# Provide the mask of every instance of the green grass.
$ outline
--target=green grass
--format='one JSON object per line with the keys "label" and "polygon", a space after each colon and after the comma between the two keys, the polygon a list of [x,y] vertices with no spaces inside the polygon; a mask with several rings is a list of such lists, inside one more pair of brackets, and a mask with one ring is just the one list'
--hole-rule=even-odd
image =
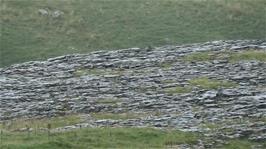
{"label": "green grass", "polygon": [[[84,53],[101,49],[115,49],[133,47],[160,46],[158,45],[201,42],[213,40],[234,39],[265,39],[266,31],[266,18],[265,14],[266,8],[266,0],[208,0],[204,1],[194,0],[137,0],[132,1],[128,0],[103,0],[99,1],[95,0],[82,0],[72,1],[50,0],[1,0],[0,15],[0,43],[0,67],[31,60],[42,60],[51,57],[74,53]],[[55,19],[50,16],[42,16],[37,13],[39,8],[49,8],[50,13],[56,10],[64,11],[64,15],[62,17]]]}
{"label": "green grass", "polygon": [[187,55],[182,59],[189,62],[211,61],[214,60],[228,60],[232,63],[233,63],[245,60],[255,60],[259,61],[266,62],[266,52],[261,50],[261,51],[254,49],[248,49],[250,50],[240,52],[236,52],[226,51],[222,53],[206,52],[200,52],[194,53]]}
{"label": "green grass", "polygon": [[[196,144],[198,139],[205,139],[200,134],[187,132],[183,132],[175,130],[163,130],[148,128],[117,128],[106,127],[102,128],[86,128],[64,132],[56,133],[51,133],[48,137],[48,133],[44,132],[29,133],[25,132],[6,132],[5,130],[1,137],[1,141],[0,145],[1,149],[66,149],[84,149],[89,147],[95,149],[113,148],[126,149],[151,148],[157,149],[161,149],[169,147],[174,147],[179,144],[187,144],[191,145]],[[230,140],[224,145],[219,149],[250,149],[254,145],[259,144],[266,148],[266,143],[259,143],[253,142],[243,139],[233,139],[235,140]]]}
{"label": "green grass", "polygon": [[99,113],[91,113],[91,116],[96,119],[106,119],[119,120],[134,119],[140,118],[140,117],[144,116],[143,114],[139,115],[141,114],[131,113],[107,113],[101,112]]}
{"label": "green grass", "polygon": [[92,148],[102,149],[107,148],[132,149],[143,148],[155,148],[157,149],[164,148],[167,146],[186,143],[189,144],[193,144],[197,143],[198,135],[186,132],[177,131],[173,130],[169,131],[165,131],[148,128],[86,128],[88,129],[75,130],[75,131],[60,133],[53,133],[49,138],[47,133],[30,134],[24,133],[4,133],[2,142],[1,149],[30,149],[68,149],[72,148],[73,149],[84,149],[89,147]]}
{"label": "green grass", "polygon": [[66,115],[68,116],[55,117],[48,119],[49,118],[35,119],[16,119],[8,122],[8,125],[7,123],[5,124],[1,123],[0,128],[3,128],[9,130],[17,130],[23,128],[32,128],[36,129],[41,128],[47,128],[48,124],[52,125],[51,126],[51,128],[55,128],[60,127],[72,125],[82,122],[80,115]]}
{"label": "green grass", "polygon": [[172,67],[173,63],[174,62],[165,62],[163,63],[162,63],[158,66],[163,69],[168,69]]}
{"label": "green grass", "polygon": [[245,60],[256,60],[264,62],[266,62],[266,51],[262,51],[250,50],[251,51],[246,51],[237,53],[230,55],[230,61],[235,62]]}
{"label": "green grass", "polygon": [[[247,140],[231,140],[225,145],[220,149],[251,149],[253,145],[254,145],[258,144]],[[265,143],[261,143],[261,146],[262,144],[264,149],[266,146],[266,144]]]}
{"label": "green grass", "polygon": [[185,56],[183,59],[186,61],[192,62],[205,61],[209,61],[214,59],[215,55],[213,53],[209,52],[196,52],[198,53],[193,53]]}
{"label": "green grass", "polygon": [[234,87],[237,85],[233,82],[224,80],[208,79],[207,77],[198,77],[200,78],[196,78],[189,80],[190,85],[197,86],[201,87],[200,88],[206,89],[210,89],[227,88]]}
{"label": "green grass", "polygon": [[[164,89],[165,92],[169,94],[179,94],[188,93],[192,91],[192,87],[195,86],[196,86],[202,89],[211,89],[228,88],[237,86],[237,84],[231,81],[222,80],[210,79],[206,77],[198,77],[200,78],[195,78],[188,81],[189,85],[184,87],[178,86],[170,88],[168,88]],[[170,82],[171,84],[171,80],[169,80]],[[168,83],[168,82],[169,81],[165,82]]]}

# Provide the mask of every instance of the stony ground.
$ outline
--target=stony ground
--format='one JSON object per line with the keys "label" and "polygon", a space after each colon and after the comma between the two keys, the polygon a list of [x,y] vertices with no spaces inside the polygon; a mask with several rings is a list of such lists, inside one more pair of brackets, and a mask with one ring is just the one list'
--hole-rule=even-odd
{"label": "stony ground", "polygon": [[199,44],[176,46],[152,47],[144,49],[135,48],[106,52],[99,51],[83,55],[68,55],[49,59],[45,61],[37,61],[14,65],[6,68],[0,68],[0,121],[6,121],[22,117],[26,118],[49,117],[82,112],[84,119],[83,123],[60,129],[66,129],[82,127],[113,126],[117,127],[124,126],[145,126],[163,128],[169,128],[202,133],[213,141],[203,140],[203,146],[210,147],[215,143],[230,138],[244,138],[261,142],[266,140],[266,64],[265,60],[266,42],[257,40],[249,41],[218,41]]}

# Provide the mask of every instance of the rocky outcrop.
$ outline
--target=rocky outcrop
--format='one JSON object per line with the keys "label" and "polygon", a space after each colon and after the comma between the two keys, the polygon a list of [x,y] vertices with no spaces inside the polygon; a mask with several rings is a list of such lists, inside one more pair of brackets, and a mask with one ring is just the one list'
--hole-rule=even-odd
{"label": "rocky outcrop", "polygon": [[[240,40],[238,41],[218,41],[196,44],[177,46],[168,46],[142,49],[135,48],[113,51],[99,51],[86,54],[78,54],[62,56],[49,59],[45,61],[35,61],[13,65],[9,67],[0,69],[0,121],[9,120],[20,117],[32,118],[37,117],[48,117],[73,113],[83,113],[88,114],[87,122],[81,126],[141,126],[170,127],[186,131],[192,131],[203,132],[207,135],[222,138],[246,137],[252,140],[265,141],[266,137],[266,61],[252,60],[241,60],[232,63],[225,54],[222,59],[214,59],[203,61],[185,60],[186,56],[194,53],[210,51],[212,55],[219,55],[226,52],[239,53],[252,49],[259,51],[266,52],[266,42],[257,40]],[[201,87],[190,82],[190,80],[201,77],[221,81],[233,82],[235,85],[210,88]],[[111,113],[115,114],[124,113],[138,115],[134,117],[118,120],[106,119],[95,119],[90,113]],[[189,88],[190,91],[181,92],[168,90],[176,87]]]}

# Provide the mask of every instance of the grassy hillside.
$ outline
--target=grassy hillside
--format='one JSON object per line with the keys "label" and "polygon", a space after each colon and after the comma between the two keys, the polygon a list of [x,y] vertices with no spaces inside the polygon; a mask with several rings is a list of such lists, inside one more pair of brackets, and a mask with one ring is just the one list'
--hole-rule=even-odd
{"label": "grassy hillside", "polygon": [[[114,49],[132,47],[160,46],[158,45],[200,42],[212,40],[231,39],[266,39],[266,0],[99,0],[20,0],[1,0],[0,12],[1,42],[0,49],[1,53],[0,68],[12,64],[32,60],[38,60],[60,55],[72,53],[84,53],[101,49]],[[59,17],[55,18],[50,15],[58,10],[64,14]],[[46,9],[49,15],[41,15],[38,9]]]}
{"label": "grassy hillside", "polygon": [[121,148],[128,149],[147,148],[151,148],[158,149],[163,148],[171,144],[175,145],[184,143],[195,144],[197,143],[197,136],[192,134],[176,131],[162,131],[153,129],[145,128],[92,128],[88,129],[85,129],[62,133],[53,133],[50,137],[45,133],[32,134],[22,133],[17,133],[7,134],[4,136],[2,141],[4,141],[2,145],[3,149],[30,149],[28,148],[35,149],[71,149],[69,148],[77,149],[94,148],[92,149]]}
{"label": "grassy hillside", "polygon": [[[100,149],[112,148],[127,149],[138,149],[142,148],[153,149],[174,148],[181,144],[188,144],[192,146],[197,144],[199,138],[204,139],[199,135],[186,132],[176,131],[167,131],[159,130],[148,128],[87,128],[83,129],[66,132],[60,133],[53,133],[48,136],[47,132],[39,133],[41,132],[31,133],[26,132],[8,133],[4,132],[1,137],[0,144],[1,149],[65,149],[83,149],[87,148]],[[238,140],[229,140],[226,145],[220,145],[219,149],[248,149],[252,148],[252,145],[256,145],[258,143],[240,139]],[[265,144],[262,145],[265,147]]]}
{"label": "grassy hillside", "polygon": [[[13,120],[10,124],[0,122],[0,149],[5,149],[79,149],[91,148],[96,149],[115,148],[124,149],[134,149],[145,148],[149,149],[174,148],[181,144],[196,145],[201,140],[209,140],[204,135],[194,132],[186,132],[170,129],[164,129],[164,130],[149,128],[143,128],[125,127],[115,128],[111,127],[83,128],[62,132],[53,132],[54,128],[81,123],[82,121],[81,115],[67,115],[69,116],[56,117],[49,119],[45,118],[41,119],[21,119]],[[224,140],[227,144],[216,144],[218,149],[249,149],[256,145],[262,145],[265,149],[266,144],[257,142],[250,141],[243,139],[231,139],[229,140]],[[208,124],[209,126],[214,128],[218,126]],[[49,132],[48,125],[49,123],[51,127]]]}

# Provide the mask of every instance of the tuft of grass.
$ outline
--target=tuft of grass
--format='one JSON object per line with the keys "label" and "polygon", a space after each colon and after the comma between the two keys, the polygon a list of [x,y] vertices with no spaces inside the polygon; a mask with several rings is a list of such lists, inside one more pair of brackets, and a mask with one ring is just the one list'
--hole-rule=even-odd
{"label": "tuft of grass", "polygon": [[102,149],[107,148],[151,148],[162,149],[170,145],[185,144],[196,144],[199,136],[195,134],[187,132],[175,131],[177,130],[166,131],[149,128],[85,128],[87,129],[76,130],[68,132],[55,133],[48,138],[46,133],[40,133],[36,135],[30,135],[29,137],[27,133],[5,133],[3,137],[3,143],[1,147],[5,148],[14,149],[29,149],[27,148],[36,149],[64,149],[77,148],[84,149],[89,147],[92,148]]}
{"label": "tuft of grass", "polygon": [[165,79],[167,80],[162,80],[161,83],[166,84],[176,83],[178,81],[170,79]]}
{"label": "tuft of grass", "polygon": [[235,62],[245,60],[255,60],[259,61],[266,62],[266,51],[250,50],[248,51],[247,51],[236,53],[230,55],[230,60],[231,62]]}
{"label": "tuft of grass", "polygon": [[190,85],[197,86],[201,87],[200,88],[207,89],[211,89],[228,88],[237,86],[237,84],[233,82],[229,81],[221,80],[209,79],[206,77],[199,77],[201,78],[196,78],[189,80]]}
{"label": "tuft of grass", "polygon": [[106,98],[102,99],[99,99],[95,102],[98,104],[112,104],[110,105],[117,104],[118,102],[122,102],[121,101],[120,99],[112,98]]}
{"label": "tuft of grass", "polygon": [[[44,0],[1,0],[0,15],[1,32],[0,61],[0,67],[2,67],[17,63],[33,60],[42,60],[51,57],[74,53],[85,53],[101,49],[115,49],[135,47],[159,46],[169,44],[177,44],[201,42],[213,40],[238,39],[265,39],[266,30],[265,19],[266,21],[265,11],[266,5],[265,0],[200,0],[174,0],[142,0],[132,1],[128,0],[124,1],[119,0],[105,1],[83,0],[74,1]],[[38,9],[47,9],[49,13],[53,13],[57,10],[64,12],[62,16],[58,18],[53,18],[52,16],[40,15]]]}
{"label": "tuft of grass", "polygon": [[255,144],[251,142],[246,140],[232,140],[228,142],[229,143],[225,145],[221,148],[224,149],[250,149],[253,147],[251,146]]}
{"label": "tuft of grass", "polygon": [[32,128],[36,129],[41,128],[47,128],[48,124],[52,125],[51,126],[51,128],[63,127],[64,126],[73,125],[81,122],[82,120],[79,115],[66,115],[68,116],[54,117],[50,118],[34,119],[17,119],[6,122],[9,124],[7,126],[3,125],[3,123],[1,127],[4,129],[10,130],[10,131],[28,127],[28,128]]}
{"label": "tuft of grass", "polygon": [[169,88],[165,89],[165,92],[171,94],[177,94],[188,93],[192,91],[192,88],[191,87],[187,87],[175,86],[177,87]]}
{"label": "tuft of grass", "polygon": [[192,62],[197,61],[195,62],[202,61],[208,61],[213,60],[215,55],[212,54],[214,53],[208,52],[196,52],[198,53],[193,53],[185,56],[183,59],[186,61]]}
{"label": "tuft of grass", "polygon": [[160,68],[167,69],[171,68],[173,64],[173,62],[163,62],[165,63],[161,63],[159,66]]}
{"label": "tuft of grass", "polygon": [[90,115],[96,119],[106,119],[119,120],[134,119],[136,119],[141,117],[143,116],[136,113],[107,113],[102,112],[98,113],[93,113]]}

